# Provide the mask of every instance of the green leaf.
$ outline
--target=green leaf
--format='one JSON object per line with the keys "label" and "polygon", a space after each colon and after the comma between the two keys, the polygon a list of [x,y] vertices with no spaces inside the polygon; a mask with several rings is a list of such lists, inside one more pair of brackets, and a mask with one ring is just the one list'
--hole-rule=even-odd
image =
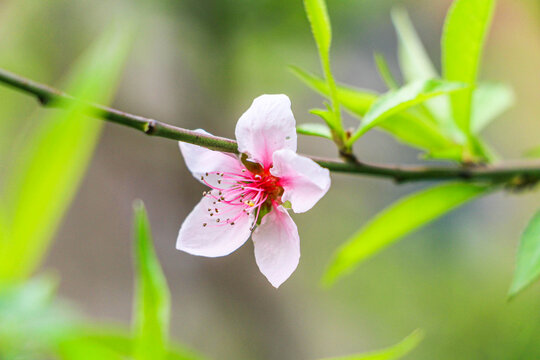
{"label": "green leaf", "polygon": [[[132,358],[135,341],[130,333],[125,329],[113,326],[92,326],[86,325],[75,329],[73,336],[61,344],[61,353],[65,355],[67,353],[69,356],[63,359],[96,359],[94,358],[85,356],[74,349],[79,357],[73,357],[73,347],[77,348],[77,343],[82,342],[84,347],[93,347],[92,351],[99,351],[109,355],[116,359],[119,355],[121,359]],[[180,345],[174,344],[167,350],[165,359],[170,360],[200,360],[204,358]]]}
{"label": "green leaf", "polygon": [[[453,148],[457,145],[447,138],[437,126],[413,114],[407,112],[403,112],[390,117],[379,126],[394,136],[400,141],[418,148],[426,150],[430,152],[441,152],[449,148]],[[341,104],[350,112],[357,117],[362,118],[377,99],[378,95],[369,90],[358,89],[341,85],[338,88],[338,94]],[[294,74],[311,88],[317,92],[324,95],[328,94],[328,86],[322,79],[298,67],[290,67]],[[460,157],[461,151],[459,151],[459,155],[456,160]]]}
{"label": "green leaf", "polygon": [[[297,126],[297,133],[300,134],[312,136],[316,136],[326,138],[332,140],[332,136],[331,132],[327,126],[322,124],[314,123],[304,123],[306,124],[301,124]],[[323,111],[325,110],[320,110]]]}
{"label": "green leaf", "polygon": [[448,13],[443,32],[442,43],[442,55],[443,75],[446,80],[463,82],[471,85],[471,87],[462,92],[451,94],[451,106],[455,123],[467,135],[471,133],[471,112],[473,92],[476,83],[484,41],[490,25],[495,4],[495,0],[456,0]]}
{"label": "green leaf", "polygon": [[53,352],[59,341],[70,334],[73,328],[75,315],[71,308],[66,304],[55,299],[58,282],[56,277],[48,276],[42,276],[25,282],[10,285],[5,283],[0,286],[0,359],[33,359],[38,355]]}
{"label": "green leaf", "polygon": [[448,82],[440,80],[430,79],[432,80],[420,80],[407,85],[395,91],[391,91],[382,96],[371,106],[370,110],[366,113],[360,126],[350,140],[350,143],[353,143],[360,137],[368,131],[393,115],[399,113],[434,97],[464,89],[465,85],[460,83]]}
{"label": "green leaf", "polygon": [[327,10],[325,0],[304,0],[304,5],[307,16],[310,23],[312,32],[319,51],[319,55],[323,71],[329,91],[328,95],[332,103],[332,110],[334,116],[326,118],[330,121],[328,124],[330,128],[341,133],[342,129],[339,100],[337,94],[336,83],[332,73],[330,63],[330,50],[332,34],[330,20]]}
{"label": "green leaf", "polygon": [[477,134],[481,131],[492,121],[514,105],[515,95],[512,89],[507,85],[496,83],[486,83],[478,85],[473,94],[473,104],[471,122],[472,132]]}
{"label": "green leaf", "polygon": [[540,158],[540,147],[537,147],[530,149],[526,151],[523,155],[524,156],[530,158]]}
{"label": "green leaf", "polygon": [[[416,81],[440,78],[420,39],[405,9],[400,7],[392,9],[391,15],[398,39],[398,56],[401,70],[407,84]],[[429,100],[421,107],[425,107],[435,121],[443,126],[449,134],[455,135],[455,131],[450,124],[450,106],[448,96],[440,96]]]}
{"label": "green leaf", "polygon": [[509,292],[509,296],[512,297],[516,295],[537,279],[540,275],[540,211],[538,211],[530,221],[521,237],[517,255],[516,267],[513,280]]}
{"label": "green leaf", "polygon": [[324,63],[329,62],[329,54],[331,43],[332,34],[330,21],[327,10],[326,4],[324,0],[304,0],[304,5],[307,16],[310,23],[312,32],[318,48],[321,60]]}
{"label": "green leaf", "polygon": [[153,247],[150,227],[143,203],[139,201],[134,205],[136,276],[136,298],[134,312],[134,326],[137,343],[135,349],[135,356],[137,360],[157,359],[165,359],[167,346],[170,312],[170,295],[166,280]]}
{"label": "green leaf", "polygon": [[396,360],[402,358],[408,354],[417,347],[419,343],[423,340],[424,336],[424,332],[420,330],[416,330],[397,344],[391,347],[381,350],[363,354],[351,355],[348,356],[329,358],[325,360]]}
{"label": "green leaf", "polygon": [[[64,111],[50,111],[38,125],[32,137],[28,139],[26,149],[14,163],[16,166],[6,183],[4,206],[8,215],[6,220],[9,240],[0,245],[0,280],[22,278],[29,275],[39,264],[58,226],[76,191],[90,159],[101,129],[102,122],[84,116],[88,112],[83,101],[64,105],[68,108]],[[131,42],[130,31],[129,27],[116,31],[107,31],[84,55],[72,71],[67,91],[76,97],[88,101],[104,103],[109,101],[120,75]]]}
{"label": "green leaf", "polygon": [[382,79],[389,89],[390,90],[395,90],[400,87],[398,83],[392,74],[390,70],[387,62],[383,55],[379,53],[374,53],[374,57],[377,68]]}
{"label": "green leaf", "polygon": [[397,7],[391,10],[392,21],[394,25],[398,39],[398,51],[400,66],[406,82],[411,82],[419,80],[425,80],[439,77],[439,76],[424,47],[405,9]]}
{"label": "green leaf", "polygon": [[398,201],[380,213],[348,240],[335,254],[323,278],[323,283],[328,285],[334,282],[337,278],[350,271],[364,260],[372,256],[402,237],[461,205],[487,192],[488,186],[463,183],[450,183],[423,190]]}

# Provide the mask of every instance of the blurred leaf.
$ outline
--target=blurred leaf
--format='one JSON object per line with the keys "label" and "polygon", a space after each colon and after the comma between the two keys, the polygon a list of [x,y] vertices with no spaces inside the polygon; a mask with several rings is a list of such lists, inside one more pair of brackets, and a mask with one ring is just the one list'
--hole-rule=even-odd
{"label": "blurred leaf", "polygon": [[446,20],[442,38],[442,55],[443,75],[446,80],[463,82],[472,86],[462,92],[451,94],[451,106],[455,123],[466,134],[471,134],[471,107],[474,87],[476,83],[484,41],[490,25],[495,3],[494,0],[456,0],[449,11]]}
{"label": "blurred leaf", "polygon": [[135,226],[135,248],[136,270],[136,296],[134,320],[134,325],[137,342],[135,349],[136,359],[141,360],[152,359],[156,360],[164,359],[167,347],[170,312],[170,296],[166,280],[153,247],[150,227],[144,206],[142,202],[137,202],[134,206],[135,216],[134,220]]}
{"label": "blurred leaf", "polygon": [[540,147],[537,147],[530,149],[526,151],[523,155],[523,156],[531,158],[540,158]]}
{"label": "blurred leaf", "polygon": [[[83,102],[65,104],[66,110],[48,112],[46,118],[39,123],[32,138],[28,140],[27,147],[18,160],[12,176],[8,179],[5,200],[8,218],[9,242],[5,242],[0,250],[0,279],[19,278],[28,276],[40,262],[56,229],[74,194],[87,166],[98,138],[102,122],[84,116],[88,112]],[[101,37],[83,56],[73,70],[67,91],[77,98],[89,101],[104,103],[109,101],[118,80],[130,43],[129,26],[121,31],[107,31]]]}
{"label": "blurred leaf", "polygon": [[516,295],[537,279],[540,275],[540,211],[538,211],[530,221],[522,235],[517,255],[516,267],[513,280],[509,292],[509,296],[512,297]]}
{"label": "blurred leaf", "polygon": [[[409,83],[420,80],[425,80],[439,78],[438,74],[422,43],[422,42],[413,25],[406,10],[400,7],[392,9],[391,15],[398,39],[398,56],[401,70],[407,83]],[[455,134],[455,130],[451,128],[450,113],[450,107],[448,97],[444,95],[428,100],[422,107],[426,108],[433,117],[435,121],[444,126],[450,134]]]}
{"label": "blurred leaf", "polygon": [[392,74],[390,70],[387,62],[383,55],[379,53],[375,53],[374,56],[375,62],[378,69],[380,75],[382,79],[387,86],[389,90],[394,90],[400,87],[398,83]]}
{"label": "blurred leaf", "polygon": [[[99,351],[110,354],[115,360],[119,355],[121,359],[132,358],[134,345],[134,341],[132,335],[126,330],[121,328],[108,326],[106,327],[102,326],[98,327],[87,326],[76,329],[75,336],[62,344],[60,352],[64,355],[63,359],[68,360],[76,360],[79,352],[70,349],[78,343],[82,343],[84,347],[93,347],[95,351]],[[172,345],[166,352],[166,360],[200,360],[204,359],[199,355],[178,345]],[[93,359],[81,354],[81,359]]]}
{"label": "blurred leaf", "polygon": [[[313,123],[304,123],[306,124],[301,124],[297,126],[297,133],[305,135],[323,137],[332,140],[332,136],[331,132],[327,126],[323,124]],[[319,111],[324,111],[323,109]]]}
{"label": "blurred leaf", "polygon": [[59,347],[58,352],[59,358],[63,360],[93,360],[97,359],[102,360],[124,360],[127,358],[119,353],[109,348],[98,343],[83,337],[71,337],[71,338],[64,340]]}
{"label": "blurred leaf", "polygon": [[398,7],[391,10],[391,15],[398,39],[398,50],[400,67],[406,82],[411,82],[419,80],[426,80],[440,77],[439,76],[426,51],[405,9]]}
{"label": "blurred leaf", "polygon": [[515,95],[512,89],[507,85],[495,83],[489,83],[485,84],[480,84],[475,90],[473,94],[473,102],[471,122],[472,132],[477,134],[485,128],[489,123],[513,106],[515,99]]}
{"label": "blurred leaf", "polygon": [[[456,144],[450,140],[433,124],[425,121],[415,115],[405,112],[403,112],[390,117],[381,123],[380,127],[395,136],[398,140],[421,149],[427,150],[431,152],[441,152],[447,149],[456,147]],[[338,86],[338,92],[341,104],[355,116],[362,118],[377,99],[378,95],[369,90],[359,89],[343,86]],[[328,92],[328,88],[324,80],[298,67],[290,67],[294,74],[311,88],[321,94],[326,95]],[[460,158],[461,154],[461,149],[458,157],[456,160]]]}
{"label": "blurred leaf", "polygon": [[352,355],[340,357],[329,358],[324,360],[396,360],[401,358],[405,356],[415,349],[422,340],[423,340],[424,334],[422,330],[416,330],[405,338],[402,341],[395,345],[386,349],[363,354]]}
{"label": "blurred leaf", "polygon": [[364,260],[372,256],[405,235],[425,225],[435,219],[470,200],[483,194],[489,189],[487,186],[463,183],[451,183],[437,186],[418,192],[398,201],[381,212],[347,241],[335,254],[323,278],[323,283],[328,285],[332,283],[338,278],[350,271]]}
{"label": "blurred leaf", "polygon": [[56,278],[49,276],[42,276],[20,284],[11,285],[3,283],[0,287],[0,359],[35,359],[53,351],[59,341],[70,333],[73,327],[74,313],[66,304],[54,299],[58,282]]}
{"label": "blurred leaf", "polygon": [[422,80],[411,83],[395,91],[391,91],[380,97],[371,107],[365,115],[359,128],[351,138],[349,142],[353,143],[365,133],[385,120],[394,115],[436,96],[464,89],[465,85],[460,83],[448,82],[440,80],[430,79],[432,80]]}

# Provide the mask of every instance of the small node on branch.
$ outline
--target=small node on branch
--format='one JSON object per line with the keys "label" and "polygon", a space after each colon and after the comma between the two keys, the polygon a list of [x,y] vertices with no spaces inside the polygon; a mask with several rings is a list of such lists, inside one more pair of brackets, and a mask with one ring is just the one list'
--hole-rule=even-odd
{"label": "small node on branch", "polygon": [[51,98],[49,96],[43,95],[36,95],[38,101],[42,106],[46,106],[51,102]]}
{"label": "small node on branch", "polygon": [[157,121],[155,120],[150,120],[150,121],[146,123],[143,130],[145,134],[150,135],[151,135],[155,132],[157,124]]}

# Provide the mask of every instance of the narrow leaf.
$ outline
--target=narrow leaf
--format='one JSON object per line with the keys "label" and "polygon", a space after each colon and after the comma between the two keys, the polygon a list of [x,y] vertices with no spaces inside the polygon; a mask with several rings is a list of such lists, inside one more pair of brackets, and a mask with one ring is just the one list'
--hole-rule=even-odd
{"label": "narrow leaf", "polygon": [[416,330],[394,346],[381,350],[363,354],[359,354],[340,357],[329,358],[325,360],[395,360],[400,359],[413,351],[424,338],[424,333],[420,330]]}
{"label": "narrow leaf", "polygon": [[134,321],[135,336],[137,341],[135,348],[135,356],[136,360],[165,359],[167,345],[170,313],[170,296],[166,280],[153,247],[150,227],[144,206],[140,201],[134,205],[136,277],[136,293]]}
{"label": "narrow leaf", "polygon": [[320,57],[322,62],[328,62],[332,35],[330,21],[327,10],[326,4],[324,0],[304,0],[304,5],[307,16],[310,23],[312,32],[319,51]]}
{"label": "narrow leaf", "polygon": [[480,84],[475,90],[473,94],[473,103],[471,123],[472,131],[473,133],[477,134],[481,131],[492,121],[513,106],[515,99],[515,95],[512,89],[504,84],[492,83],[487,83],[485,84]]}
{"label": "narrow leaf", "polygon": [[339,133],[342,131],[340,108],[337,92],[336,83],[331,70],[330,61],[330,50],[332,34],[330,20],[327,9],[325,0],[304,0],[304,5],[307,16],[310,23],[312,32],[319,51],[319,55],[325,79],[329,90],[328,95],[332,103],[332,111],[335,115],[329,118],[330,121],[329,126]]}
{"label": "narrow leaf", "polygon": [[335,254],[323,278],[323,283],[329,285],[341,276],[350,271],[361,262],[377,253],[400,238],[421,227],[444,214],[484,193],[488,190],[488,186],[462,183],[450,183],[430,188],[411,195],[392,205],[380,213],[348,240]]}
{"label": "narrow leaf", "polygon": [[424,47],[405,9],[398,7],[391,10],[391,15],[398,39],[398,50],[400,66],[406,82],[411,82],[419,80],[425,80],[439,77],[439,76]]}
{"label": "narrow leaf", "polygon": [[[398,56],[401,70],[407,84],[415,81],[439,78],[439,75],[427,53],[418,34],[415,29],[405,9],[400,7],[395,7],[391,13],[392,19],[398,39]],[[429,100],[423,105],[434,118],[436,122],[442,125],[452,135],[455,131],[451,128],[450,113],[450,106],[448,97],[443,95]]]}
{"label": "narrow leaf", "polygon": [[538,211],[530,221],[521,237],[517,255],[516,267],[513,280],[509,292],[509,296],[512,297],[516,295],[537,279],[540,275],[540,211]]}
{"label": "narrow leaf", "polygon": [[332,140],[332,135],[329,129],[326,125],[315,123],[304,123],[306,124],[301,124],[297,126],[297,133],[305,135],[322,137],[325,138]]}
{"label": "narrow leaf", "polygon": [[[47,112],[46,118],[40,121],[34,134],[28,141],[24,151],[14,163],[16,167],[6,182],[5,199],[2,203],[8,216],[7,225],[9,242],[0,243],[0,280],[14,279],[24,277],[31,273],[40,262],[56,229],[76,190],[88,164],[102,126],[102,122],[87,117],[84,102],[66,104],[67,110],[59,112]],[[131,37],[129,27],[116,31],[107,31],[82,57],[71,73],[70,80],[67,90],[76,97],[88,101],[107,103],[111,98],[129,49]]]}
{"label": "narrow leaf", "polygon": [[464,89],[465,85],[461,83],[455,83],[432,79],[433,80],[417,81],[403,87],[398,90],[389,92],[378,99],[372,106],[368,112],[364,117],[360,127],[352,137],[350,141],[352,143],[368,131],[390,117],[434,97]]}
{"label": "narrow leaf", "polygon": [[443,76],[447,80],[467,83],[472,86],[462,92],[451,94],[451,106],[455,123],[466,134],[471,134],[471,112],[473,91],[476,83],[485,38],[490,25],[495,4],[495,0],[456,0],[448,13],[443,32],[442,43],[442,54]]}
{"label": "narrow leaf", "polygon": [[379,53],[374,53],[374,57],[377,68],[382,79],[390,91],[391,90],[395,90],[400,87],[397,81],[391,72],[387,62],[383,55]]}

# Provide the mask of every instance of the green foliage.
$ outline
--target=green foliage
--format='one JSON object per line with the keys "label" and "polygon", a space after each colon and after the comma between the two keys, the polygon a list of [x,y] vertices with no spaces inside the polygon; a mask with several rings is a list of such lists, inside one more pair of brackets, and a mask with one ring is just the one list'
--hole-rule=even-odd
{"label": "green foliage", "polygon": [[515,95],[512,89],[506,85],[498,83],[483,83],[476,88],[473,94],[473,104],[471,120],[471,131],[475,134],[479,133],[492,121],[513,106],[515,99]]}
{"label": "green foliage", "polygon": [[[398,57],[400,68],[406,83],[422,80],[440,78],[420,39],[405,9],[401,8],[394,8],[391,13],[392,19],[398,39]],[[450,136],[455,136],[455,132],[450,125],[450,107],[447,96],[440,96],[429,100],[420,107],[429,117],[441,126]]]}
{"label": "green foliage", "polygon": [[[61,343],[59,352],[63,360],[75,360],[96,359],[96,357],[90,357],[91,354],[100,353],[106,359],[120,359],[133,358],[133,350],[135,347],[136,341],[130,333],[124,329],[112,326],[102,326],[98,327],[85,325],[77,328],[74,336],[69,337]],[[166,360],[200,360],[203,358],[179,345],[173,344],[167,348],[165,356]],[[82,349],[88,352],[81,351]]]}
{"label": "green foliage", "polygon": [[[88,112],[83,101],[66,105],[67,111],[48,113],[27,143],[27,148],[14,163],[16,165],[7,181],[4,199],[1,204],[7,217],[4,226],[4,236],[6,240],[0,244],[0,280],[18,279],[28,276],[39,264],[58,225],[76,190],[89,161],[99,135],[102,123],[83,115]],[[107,31],[81,58],[71,74],[67,90],[76,97],[83,100],[105,103],[110,100],[128,52],[130,41],[128,26],[120,31]]]}
{"label": "green foliage", "polygon": [[406,82],[411,82],[419,80],[425,80],[439,77],[439,76],[426,51],[406,11],[401,8],[394,8],[391,13],[392,19],[398,39],[398,51],[400,67]]}
{"label": "green foliage", "polygon": [[421,103],[431,98],[444,94],[452,93],[465,88],[465,85],[460,83],[447,82],[440,80],[420,80],[409,84],[397,90],[389,92],[381,97],[373,104],[365,115],[359,128],[351,138],[349,143],[353,143],[369,130],[381,123],[392,116]]}
{"label": "green foliage", "polygon": [[321,124],[315,123],[304,123],[306,124],[301,124],[297,126],[297,133],[305,135],[322,137],[325,138],[332,140],[332,135],[330,131],[327,126]]}
{"label": "green foliage", "polygon": [[341,139],[343,135],[342,124],[339,100],[335,80],[332,73],[330,63],[330,50],[332,35],[330,20],[327,10],[325,0],[304,0],[304,5],[307,17],[310,23],[312,32],[319,51],[319,55],[323,71],[329,91],[329,97],[332,103],[331,107],[330,116],[325,116],[324,118],[331,130],[336,133],[336,138]]}
{"label": "green foliage", "polygon": [[168,339],[168,333],[170,313],[170,296],[166,280],[163,274],[152,244],[152,239],[149,224],[144,206],[141,201],[134,204],[135,216],[135,248],[136,270],[136,298],[134,310],[134,328],[137,341],[135,349],[135,359],[140,360],[153,359],[157,360],[165,358]]}
{"label": "green foliage", "polygon": [[363,261],[377,253],[402,237],[463,204],[487,192],[489,187],[481,185],[461,183],[450,183],[427,189],[409,196],[392,205],[379,214],[349,239],[335,254],[323,278],[323,283],[329,285]]}
{"label": "green foliage", "polygon": [[374,57],[377,68],[382,79],[387,86],[389,90],[395,90],[399,88],[399,84],[392,74],[390,70],[387,62],[383,55],[379,53],[374,53]]}
{"label": "green foliage", "polygon": [[67,305],[55,300],[57,282],[56,278],[49,276],[44,276],[30,280],[23,284],[11,285],[4,285],[0,287],[0,359],[32,359],[43,358],[45,354],[50,354],[61,339],[70,334],[73,329],[73,313]]}
{"label": "green foliage", "polygon": [[423,331],[419,330],[416,330],[397,344],[391,347],[381,350],[363,354],[359,354],[340,357],[329,358],[324,360],[396,360],[401,358],[405,356],[415,349],[422,340],[424,336]]}
{"label": "green foliage", "polygon": [[[448,156],[453,159],[459,159],[461,155],[461,149],[458,144],[447,138],[441,130],[434,124],[428,121],[424,118],[410,112],[405,111],[387,118],[387,120],[379,124],[380,127],[394,136],[400,141],[412,146],[428,151],[428,153],[440,153],[446,151],[443,155]],[[352,114],[360,119],[365,116],[369,109],[377,100],[378,95],[370,90],[358,89],[341,85],[338,85],[338,94],[341,104]],[[296,76],[314,90],[324,95],[328,94],[328,87],[322,79],[298,67],[291,67],[291,69]]]}
{"label": "green foliage", "polygon": [[484,41],[489,28],[495,4],[495,0],[456,0],[449,11],[444,28],[442,40],[442,57],[443,75],[446,80],[464,82],[471,85],[466,91],[451,94],[451,104],[454,120],[458,127],[467,135],[471,134],[472,97],[477,78]]}
{"label": "green foliage", "polygon": [[538,211],[530,221],[523,233],[521,237],[520,243],[517,255],[516,266],[513,280],[509,292],[509,296],[513,297],[537,279],[540,275],[540,211]]}

